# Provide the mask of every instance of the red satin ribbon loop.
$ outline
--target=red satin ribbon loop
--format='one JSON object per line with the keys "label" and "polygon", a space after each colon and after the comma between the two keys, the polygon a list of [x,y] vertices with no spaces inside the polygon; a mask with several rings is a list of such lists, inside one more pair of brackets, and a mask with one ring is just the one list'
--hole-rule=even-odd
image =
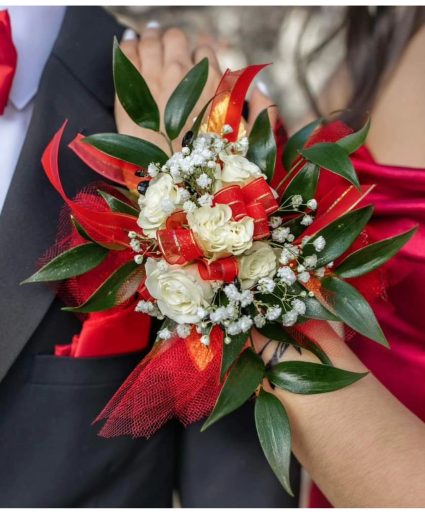
{"label": "red satin ribbon loop", "polygon": [[184,211],[180,210],[175,212],[168,217],[166,221],[166,228],[170,230],[182,229],[184,225],[187,225],[187,215]]}
{"label": "red satin ribbon loop", "polygon": [[273,195],[271,188],[263,177],[261,177],[256,179],[242,188],[242,191],[246,204],[251,204],[257,202],[261,202],[265,209],[267,215],[277,210],[279,206],[276,200]]}
{"label": "red satin ribbon loop", "polygon": [[42,164],[46,174],[52,184],[72,210],[77,219],[83,224],[89,235],[94,231],[102,237],[102,239],[96,238],[95,239],[104,243],[121,245],[125,247],[130,247],[129,243],[128,232],[133,231],[139,232],[140,228],[137,224],[137,217],[125,214],[106,211],[97,211],[86,208],[70,200],[66,195],[61,182],[58,165],[58,157],[60,142],[66,125],[66,121],[61,128],[55,135],[43,154],[42,160]]}
{"label": "red satin ribbon loop", "polygon": [[219,204],[226,204],[231,208],[234,221],[238,221],[247,216],[248,214],[242,191],[239,185],[233,185],[224,188],[216,193],[214,197],[214,205]]}
{"label": "red satin ribbon loop", "polygon": [[96,172],[110,180],[126,187],[131,190],[136,190],[141,178],[134,176],[135,172],[141,167],[116,158],[102,152],[89,144],[83,142],[84,136],[79,133],[69,145],[69,148],[86,164]]}
{"label": "red satin ribbon loop", "polygon": [[210,264],[203,260],[198,261],[198,270],[202,279],[205,280],[217,280],[227,282],[233,282],[239,271],[237,262],[235,258],[230,257],[221,259],[215,261]]}
{"label": "red satin ribbon loop", "polygon": [[243,107],[247,91],[254,77],[265,67],[269,64],[264,65],[255,65],[249,66],[241,70],[233,71],[227,70],[224,75],[217,89],[211,110],[208,122],[208,132],[220,132],[225,124],[232,126],[233,132],[226,135],[228,141],[233,142],[237,140],[242,116]]}
{"label": "red satin ribbon loop", "polygon": [[146,301],[153,301],[154,299],[149,292],[145,284],[145,281],[143,281],[140,285],[137,291],[142,299]]}
{"label": "red satin ribbon loop", "polygon": [[269,230],[268,223],[267,214],[264,205],[260,202],[255,202],[247,205],[248,216],[254,219],[254,234],[253,239],[256,240],[263,239],[269,236],[270,232]]}
{"label": "red satin ribbon loop", "polygon": [[199,257],[203,254],[194,237],[192,230],[186,229],[176,229],[174,230],[164,229],[157,231],[157,238],[162,253],[167,262],[172,265],[182,265]]}

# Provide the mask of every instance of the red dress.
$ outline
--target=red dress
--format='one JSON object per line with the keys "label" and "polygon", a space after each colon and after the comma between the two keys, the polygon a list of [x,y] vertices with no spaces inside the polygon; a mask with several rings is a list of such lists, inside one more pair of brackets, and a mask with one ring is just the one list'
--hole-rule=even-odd
{"label": "red dress", "polygon": [[[367,203],[376,205],[370,226],[379,233],[379,239],[386,238],[411,229],[415,224],[419,224],[419,230],[409,243],[388,263],[389,278],[393,275],[402,279],[387,288],[388,301],[372,301],[372,307],[391,346],[389,350],[357,334],[350,340],[349,344],[363,362],[373,373],[403,404],[425,422],[425,257],[425,170],[376,164],[367,149],[361,148],[352,160],[362,184],[376,184],[376,188],[367,198]],[[332,506],[314,484],[310,499],[310,507],[323,508]],[[393,309],[389,313],[389,304]]]}

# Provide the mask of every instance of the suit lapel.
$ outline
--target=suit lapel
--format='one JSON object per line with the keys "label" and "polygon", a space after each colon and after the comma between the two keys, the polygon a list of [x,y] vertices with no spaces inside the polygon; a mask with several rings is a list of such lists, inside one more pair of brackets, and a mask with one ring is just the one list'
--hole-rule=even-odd
{"label": "suit lapel", "polygon": [[60,168],[65,190],[70,198],[95,178],[92,173],[65,145],[78,133],[115,132],[113,113],[114,94],[111,70],[112,41],[114,36],[121,37],[122,29],[102,8],[90,7],[69,7],[67,11],[60,34],[43,73],[30,126],[27,135],[0,219],[0,381],[5,374],[39,324],[54,299],[53,291],[46,285],[30,285],[18,286],[20,282],[35,271],[34,264],[55,241],[58,219],[63,202],[45,176],[40,162],[42,154],[49,141],[65,120],[69,121],[61,151]]}

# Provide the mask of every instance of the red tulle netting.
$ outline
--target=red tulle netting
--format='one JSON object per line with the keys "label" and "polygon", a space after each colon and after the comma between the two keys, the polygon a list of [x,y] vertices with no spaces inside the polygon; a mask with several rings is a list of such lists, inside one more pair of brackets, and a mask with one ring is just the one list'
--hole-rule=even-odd
{"label": "red tulle netting", "polygon": [[[123,264],[133,259],[134,253],[130,248],[117,252],[110,252],[105,260],[93,270],[79,276],[64,281],[48,283],[54,288],[57,295],[67,306],[77,306],[83,304],[102,283],[118,268]],[[61,211],[59,219],[56,240],[53,246],[48,249],[35,265],[40,269],[63,252],[89,242],[79,234],[71,220],[72,210],[66,203]],[[115,188],[102,181],[98,181],[89,185],[79,192],[73,200],[77,204],[96,211],[110,211],[105,201],[98,192],[99,190],[112,195],[131,206],[131,201]],[[130,293],[123,290],[121,296],[129,299],[113,309],[118,310],[125,309],[132,301]],[[77,313],[78,317],[84,320],[88,318],[90,314]],[[92,231],[92,236],[96,240],[96,232]],[[109,309],[108,313],[113,312]]]}
{"label": "red tulle netting", "polygon": [[209,414],[213,408],[221,388],[219,379],[220,373],[223,338],[222,330],[215,326],[211,334],[211,341],[208,347],[199,342],[200,336],[194,329],[187,339],[175,337],[156,345],[144,360],[138,365],[95,421],[107,420],[98,435],[108,438],[121,435],[129,435],[149,438],[164,424],[175,417],[185,426],[201,419]]}

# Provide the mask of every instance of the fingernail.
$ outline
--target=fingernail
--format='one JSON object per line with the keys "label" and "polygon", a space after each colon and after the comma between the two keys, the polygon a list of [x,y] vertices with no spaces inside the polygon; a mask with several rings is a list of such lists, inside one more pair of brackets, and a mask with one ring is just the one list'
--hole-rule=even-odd
{"label": "fingernail", "polygon": [[269,90],[266,84],[262,81],[258,81],[256,87],[257,85],[257,87],[263,95],[268,96],[269,94]]}
{"label": "fingernail", "polygon": [[127,28],[124,32],[122,37],[122,41],[132,41],[138,39],[137,33],[132,29],[131,28]]}
{"label": "fingernail", "polygon": [[146,29],[159,29],[161,26],[160,22],[156,21],[157,20],[153,20],[149,22],[148,22],[146,26]]}

